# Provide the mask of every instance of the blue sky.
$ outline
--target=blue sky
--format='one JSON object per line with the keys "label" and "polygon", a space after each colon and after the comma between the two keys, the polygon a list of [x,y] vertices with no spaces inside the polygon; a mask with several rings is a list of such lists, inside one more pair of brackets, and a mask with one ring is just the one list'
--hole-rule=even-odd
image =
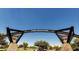
{"label": "blue sky", "polygon": [[[29,29],[59,29],[66,28],[72,26],[74,26],[75,30],[75,33],[78,34],[79,34],[79,26],[78,28],[79,22],[78,24],[79,20],[79,9],[72,9],[74,8],[70,9],[65,8],[67,9],[59,8],[60,9],[56,8],[36,8],[38,9],[34,8],[23,8],[25,9],[21,8],[23,9],[18,8],[17,10],[17,8],[13,9],[9,8],[5,9],[6,8],[0,8],[0,32],[2,33],[6,33],[6,27],[7,27],[24,30]],[[45,40],[49,42],[51,44],[60,44],[60,40],[57,38],[55,34],[51,33],[42,33],[37,32],[33,33],[28,33],[24,34],[24,35],[20,40],[18,43],[21,43],[25,41],[29,43],[30,45],[34,43],[35,41],[40,40]]]}

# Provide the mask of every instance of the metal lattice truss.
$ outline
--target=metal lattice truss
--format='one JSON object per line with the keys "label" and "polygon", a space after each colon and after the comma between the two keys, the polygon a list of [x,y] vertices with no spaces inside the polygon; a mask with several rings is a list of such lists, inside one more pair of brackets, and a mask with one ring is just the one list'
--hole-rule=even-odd
{"label": "metal lattice truss", "polygon": [[[18,43],[18,42],[23,35],[24,33],[35,32],[46,32],[55,33],[62,43],[63,43],[63,37],[67,37],[67,41],[69,44],[74,36],[79,36],[75,34],[74,31],[74,27],[72,25],[71,27],[63,29],[56,30],[52,30],[42,29],[38,29],[26,30],[22,30],[12,29],[8,27],[7,28],[7,35],[9,39],[10,43],[14,41],[12,41],[12,36],[15,35],[17,35],[17,39],[16,43]],[[13,32],[12,33],[12,31],[13,31]]]}

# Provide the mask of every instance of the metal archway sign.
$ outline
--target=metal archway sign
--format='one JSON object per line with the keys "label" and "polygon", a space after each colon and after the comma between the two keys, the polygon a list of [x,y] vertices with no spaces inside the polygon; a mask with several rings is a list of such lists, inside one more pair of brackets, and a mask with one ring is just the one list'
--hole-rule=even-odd
{"label": "metal archway sign", "polygon": [[[23,35],[24,33],[35,32],[46,32],[55,33],[62,43],[63,43],[63,41],[61,37],[59,37],[61,36],[57,34],[62,34],[67,35],[68,39],[67,37],[67,42],[70,43],[74,35],[74,27],[72,25],[71,27],[62,29],[57,30],[53,30],[43,29],[38,29],[26,30],[22,30],[12,29],[8,27],[7,28],[7,35],[9,39],[10,43],[14,41],[12,41],[12,36],[20,33],[21,34],[18,38],[16,42],[17,44],[18,42]],[[68,30],[69,30],[69,32],[64,32]],[[12,33],[11,32],[11,31],[16,31]]]}

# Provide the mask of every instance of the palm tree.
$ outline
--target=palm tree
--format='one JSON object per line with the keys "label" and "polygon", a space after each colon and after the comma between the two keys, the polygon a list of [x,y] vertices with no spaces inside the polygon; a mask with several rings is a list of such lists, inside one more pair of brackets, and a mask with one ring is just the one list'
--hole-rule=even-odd
{"label": "palm tree", "polygon": [[28,46],[28,43],[27,42],[23,42],[23,46],[25,51]]}
{"label": "palm tree", "polygon": [[48,42],[40,40],[41,41],[37,41],[33,44],[38,47],[38,51],[44,51],[48,50],[49,44]]}

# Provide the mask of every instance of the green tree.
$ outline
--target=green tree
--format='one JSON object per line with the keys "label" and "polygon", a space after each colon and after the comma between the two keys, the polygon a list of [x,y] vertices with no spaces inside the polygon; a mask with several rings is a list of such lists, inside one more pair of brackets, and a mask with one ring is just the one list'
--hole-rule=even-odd
{"label": "green tree", "polygon": [[53,47],[51,46],[49,46],[49,50],[53,50]]}
{"label": "green tree", "polygon": [[4,34],[0,33],[0,44],[1,48],[6,48],[8,46],[8,42],[6,42],[5,38],[6,38]]}
{"label": "green tree", "polygon": [[74,41],[71,45],[74,51],[79,51],[79,38],[78,36],[75,40],[74,38]]}
{"label": "green tree", "polygon": [[40,40],[41,41],[37,41],[33,44],[36,46],[37,46],[39,51],[43,51],[48,50],[49,44],[48,42]]}
{"label": "green tree", "polygon": [[71,46],[73,50],[75,50],[77,46],[76,45],[75,43],[72,43]]}
{"label": "green tree", "polygon": [[0,41],[1,41],[5,38],[4,34],[0,33]]}
{"label": "green tree", "polygon": [[57,52],[58,51],[62,48],[58,46],[54,46],[54,50],[55,48]]}
{"label": "green tree", "polygon": [[27,42],[23,42],[23,46],[25,51],[28,46],[28,43]]}

